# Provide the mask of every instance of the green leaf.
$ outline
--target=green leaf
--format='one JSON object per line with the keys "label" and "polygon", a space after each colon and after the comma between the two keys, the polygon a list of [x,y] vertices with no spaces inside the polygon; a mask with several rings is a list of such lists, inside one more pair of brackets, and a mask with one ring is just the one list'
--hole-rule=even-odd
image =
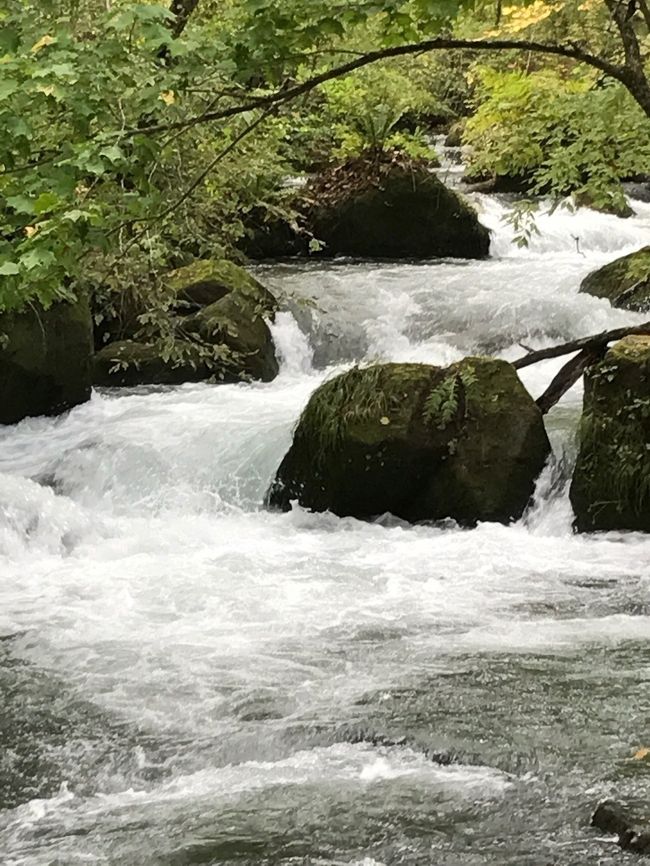
{"label": "green leaf", "polygon": [[24,268],[29,271],[36,268],[50,265],[56,261],[56,256],[52,250],[41,248],[35,248],[21,256],[20,261]]}
{"label": "green leaf", "polygon": [[7,205],[13,209],[17,213],[32,214],[35,212],[34,207],[34,201],[23,195],[18,195],[5,198]]}
{"label": "green leaf", "polygon": [[40,194],[34,203],[34,213],[38,215],[50,212],[56,208],[60,203],[60,198],[55,193],[49,192],[45,192]]}
{"label": "green leaf", "polygon": [[7,261],[0,264],[0,275],[5,276],[16,275],[20,273],[20,267],[15,262]]}
{"label": "green leaf", "polygon": [[4,100],[18,90],[20,86],[17,80],[9,78],[0,79],[0,101]]}

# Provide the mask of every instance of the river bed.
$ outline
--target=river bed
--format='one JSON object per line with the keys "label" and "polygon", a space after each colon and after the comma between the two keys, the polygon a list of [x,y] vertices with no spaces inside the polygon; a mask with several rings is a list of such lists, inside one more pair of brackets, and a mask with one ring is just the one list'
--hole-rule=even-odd
{"label": "river bed", "polygon": [[[354,363],[388,360],[446,364],[469,353],[488,352],[513,360],[526,350],[644,319],[577,292],[580,280],[591,270],[648,242],[650,205],[636,204],[637,216],[626,221],[585,211],[541,216],[529,249],[516,248],[497,197],[476,196],[482,219],[493,230],[492,259],[483,262],[387,263],[289,263],[258,267],[259,278],[292,299],[273,327],[283,367],[274,383],[105,391],[60,419],[32,419],[0,430],[0,860],[7,866],[185,866],[189,864],[435,864],[439,866],[577,866],[626,862],[613,841],[588,828],[590,809],[607,794],[648,803],[650,767],[629,758],[650,739],[650,540],[634,532],[575,536],[566,488],[581,400],[580,385],[573,388],[547,418],[556,457],[539,480],[535,502],[515,526],[407,526],[386,515],[372,524],[310,512],[268,513],[261,502],[308,396],[326,378]],[[564,361],[560,358],[522,370],[525,385],[537,397]]]}

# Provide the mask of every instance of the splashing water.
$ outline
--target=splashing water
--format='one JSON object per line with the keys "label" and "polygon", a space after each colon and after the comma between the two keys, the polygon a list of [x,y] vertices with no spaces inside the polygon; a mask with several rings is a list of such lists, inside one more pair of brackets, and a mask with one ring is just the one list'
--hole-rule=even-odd
{"label": "splashing water", "polygon": [[[31,419],[0,431],[0,638],[0,731],[5,749],[0,760],[0,861],[17,866],[54,864],[329,863],[548,864],[615,863],[618,855],[584,826],[589,805],[611,789],[647,798],[648,776],[625,760],[647,736],[647,664],[650,657],[650,542],[638,534],[575,535],[565,486],[582,391],[574,387],[547,419],[557,459],[540,477],[534,506],[514,527],[483,524],[474,530],[370,523],[302,511],[274,515],[261,509],[264,492],[291,440],[292,429],[310,394],[323,379],[357,361],[409,360],[446,364],[471,352],[492,352],[511,359],[533,348],[642,319],[577,291],[588,271],[647,242],[650,207],[636,203],[637,216],[626,221],[588,212],[557,212],[539,217],[540,234],[527,250],[515,248],[498,199],[477,196],[481,217],[493,231],[493,258],[483,262],[285,264],[259,267],[261,279],[293,296],[292,311],[279,314],[272,330],[283,369],[273,384],[180,387],[100,393],[61,419]],[[523,370],[524,383],[537,397],[564,361],[560,358]]]}

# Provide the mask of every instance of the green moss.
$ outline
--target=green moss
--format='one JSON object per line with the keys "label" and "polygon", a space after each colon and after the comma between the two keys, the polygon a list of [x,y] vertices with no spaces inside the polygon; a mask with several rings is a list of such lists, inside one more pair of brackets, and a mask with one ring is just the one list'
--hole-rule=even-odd
{"label": "green moss", "polygon": [[470,525],[478,520],[508,521],[521,515],[533,491],[534,481],[550,451],[540,411],[522,385],[513,367],[504,361],[485,358],[469,358],[445,368],[419,364],[384,364],[366,368],[355,368],[323,384],[312,396],[298,423],[291,448],[284,459],[268,495],[268,503],[287,509],[296,498],[304,507],[363,517],[389,512],[410,521],[451,518]]}
{"label": "green moss", "polygon": [[586,375],[584,409],[579,432],[580,448],[571,490],[578,529],[650,529],[650,337],[632,336],[624,339],[611,348],[601,362],[590,369]]}
{"label": "green moss", "polygon": [[301,416],[298,427],[299,436],[317,443],[319,453],[323,456],[332,451],[347,437],[352,436],[359,441],[369,444],[380,441],[388,435],[403,433],[410,421],[410,403],[414,389],[431,382],[432,368],[418,364],[385,364],[364,368],[356,367],[326,382],[313,394]]}
{"label": "green moss", "polygon": [[645,363],[650,362],[650,336],[642,335],[630,335],[614,344],[611,348],[608,353],[610,360],[629,360],[635,363]]}
{"label": "green moss", "polygon": [[650,245],[630,254],[620,258],[589,274],[581,284],[580,291],[601,298],[609,299],[613,306],[640,312],[650,311]]}

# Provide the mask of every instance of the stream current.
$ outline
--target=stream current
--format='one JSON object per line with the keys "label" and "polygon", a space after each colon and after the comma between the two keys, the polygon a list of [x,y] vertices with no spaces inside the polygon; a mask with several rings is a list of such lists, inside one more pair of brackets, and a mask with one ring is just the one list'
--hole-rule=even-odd
{"label": "stream current", "polygon": [[[650,745],[650,540],[636,533],[575,536],[567,489],[582,391],[576,385],[547,418],[556,457],[539,479],[535,501],[519,523],[462,530],[453,525],[407,526],[385,515],[372,524],[310,512],[268,513],[260,504],[307,398],[323,380],[353,363],[389,360],[446,364],[469,353],[490,352],[512,360],[524,351],[643,319],[578,292],[579,281],[591,270],[649,241],[650,205],[635,203],[637,217],[621,220],[587,211],[542,216],[529,249],[516,248],[496,197],[477,196],[482,220],[493,230],[492,259],[483,262],[278,264],[258,268],[261,279],[297,300],[272,326],[283,368],[274,383],[103,391],[62,418],[29,420],[0,430],[0,862],[5,866],[188,866],[192,864],[396,864],[558,866],[626,863],[613,841],[588,828],[589,811],[605,795],[648,803],[650,768],[630,758],[640,746]],[[534,397],[541,394],[563,359],[526,368],[521,376]]]}

